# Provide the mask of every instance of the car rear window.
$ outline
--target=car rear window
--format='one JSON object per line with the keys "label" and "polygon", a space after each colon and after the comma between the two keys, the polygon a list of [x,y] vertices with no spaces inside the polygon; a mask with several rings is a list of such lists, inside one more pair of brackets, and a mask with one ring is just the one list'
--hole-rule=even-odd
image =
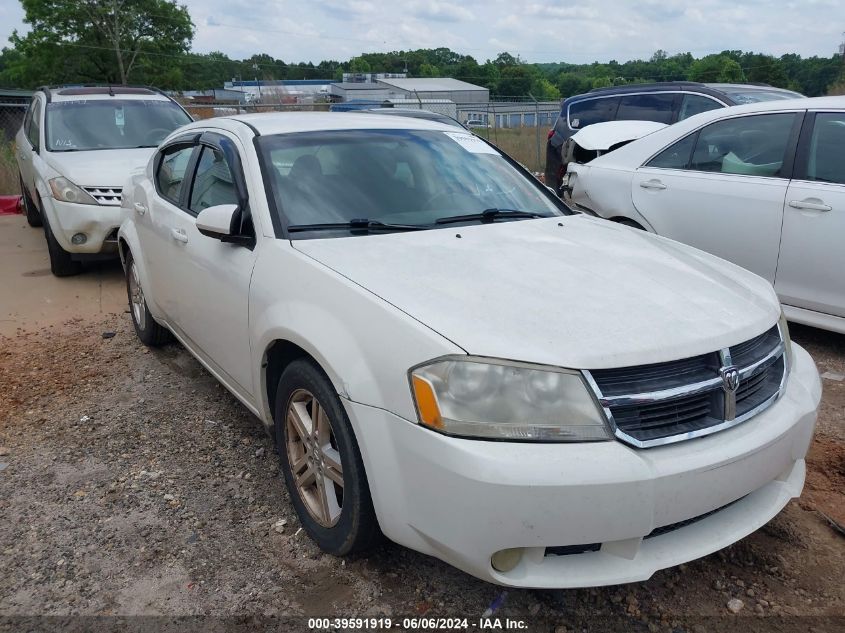
{"label": "car rear window", "polygon": [[602,98],[587,99],[575,102],[569,105],[568,112],[568,120],[570,128],[575,129],[580,129],[588,125],[596,123],[614,120],[616,116],[616,112],[619,105],[619,97],[606,97]]}
{"label": "car rear window", "polygon": [[733,88],[728,87],[719,89],[732,99],[737,104],[753,103],[788,99],[803,98],[804,96],[799,93],[791,91],[773,88],[767,89],[745,88]]}

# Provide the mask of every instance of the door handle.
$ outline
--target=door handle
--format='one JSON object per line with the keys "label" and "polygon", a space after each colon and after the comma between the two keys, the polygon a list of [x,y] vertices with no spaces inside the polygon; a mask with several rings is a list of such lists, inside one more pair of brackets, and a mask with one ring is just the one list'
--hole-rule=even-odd
{"label": "door handle", "polygon": [[187,243],[188,241],[188,237],[186,233],[182,229],[172,228],[171,231],[171,237],[176,240],[180,242]]}
{"label": "door handle", "polygon": [[133,206],[135,210],[138,214],[143,216],[146,212],[147,208],[143,203],[139,202],[135,202]]}
{"label": "door handle", "polygon": [[824,212],[832,211],[832,206],[825,204],[820,199],[806,199],[799,201],[793,200],[788,203],[791,208],[799,209],[812,210]]}
{"label": "door handle", "polygon": [[641,188],[655,190],[663,190],[667,189],[667,186],[658,180],[652,179],[653,180],[643,181],[639,183]]}

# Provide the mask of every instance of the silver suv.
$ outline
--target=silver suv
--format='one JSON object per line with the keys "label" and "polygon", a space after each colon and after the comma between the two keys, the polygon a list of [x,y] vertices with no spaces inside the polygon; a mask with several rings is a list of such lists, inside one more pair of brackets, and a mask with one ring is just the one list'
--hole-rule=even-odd
{"label": "silver suv", "polygon": [[21,188],[27,219],[31,226],[44,226],[52,273],[57,276],[67,276],[80,272],[83,260],[117,256],[116,237],[122,218],[120,209],[122,184],[132,170],[147,163],[155,148],[170,132],[193,120],[180,105],[157,89],[144,87],[114,86],[61,86],[40,88],[36,91],[16,138],[17,156]]}

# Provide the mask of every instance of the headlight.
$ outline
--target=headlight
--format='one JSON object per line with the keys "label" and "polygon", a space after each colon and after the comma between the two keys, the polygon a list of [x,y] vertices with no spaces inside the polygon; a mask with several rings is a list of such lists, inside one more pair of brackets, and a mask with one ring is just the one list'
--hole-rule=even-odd
{"label": "headlight", "polygon": [[49,183],[53,196],[56,200],[80,204],[88,204],[97,205],[98,203],[92,196],[66,178],[62,177],[50,179]]}
{"label": "headlight", "polygon": [[782,308],[778,325],[784,345],[787,364],[787,372],[791,369],[793,362],[793,352],[790,334],[785,314]]}
{"label": "headlight", "polygon": [[604,416],[588,389],[580,373],[551,367],[469,357],[440,359],[410,370],[410,380],[420,424],[450,435],[506,440],[574,442],[612,439]]}

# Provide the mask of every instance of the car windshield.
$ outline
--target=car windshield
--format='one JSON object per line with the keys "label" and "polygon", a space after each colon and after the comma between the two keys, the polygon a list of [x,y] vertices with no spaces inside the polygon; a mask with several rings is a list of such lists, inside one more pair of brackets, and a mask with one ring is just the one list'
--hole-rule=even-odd
{"label": "car windshield", "polygon": [[539,183],[517,169],[493,147],[467,131],[397,130],[341,130],[312,132],[258,137],[258,144],[276,212],[294,239],[361,234],[364,227],[379,225],[378,230],[433,228],[447,225],[514,220],[565,214],[565,207]]}
{"label": "car windshield", "polygon": [[102,100],[54,101],[47,106],[46,117],[46,137],[48,150],[57,152],[155,147],[173,130],[190,122],[190,117],[174,102],[162,100],[120,100],[111,98]]}
{"label": "car windshield", "polygon": [[772,101],[789,99],[804,98],[801,94],[796,92],[774,88],[770,89],[758,89],[754,88],[750,89],[728,88],[719,88],[737,104],[743,104]]}

